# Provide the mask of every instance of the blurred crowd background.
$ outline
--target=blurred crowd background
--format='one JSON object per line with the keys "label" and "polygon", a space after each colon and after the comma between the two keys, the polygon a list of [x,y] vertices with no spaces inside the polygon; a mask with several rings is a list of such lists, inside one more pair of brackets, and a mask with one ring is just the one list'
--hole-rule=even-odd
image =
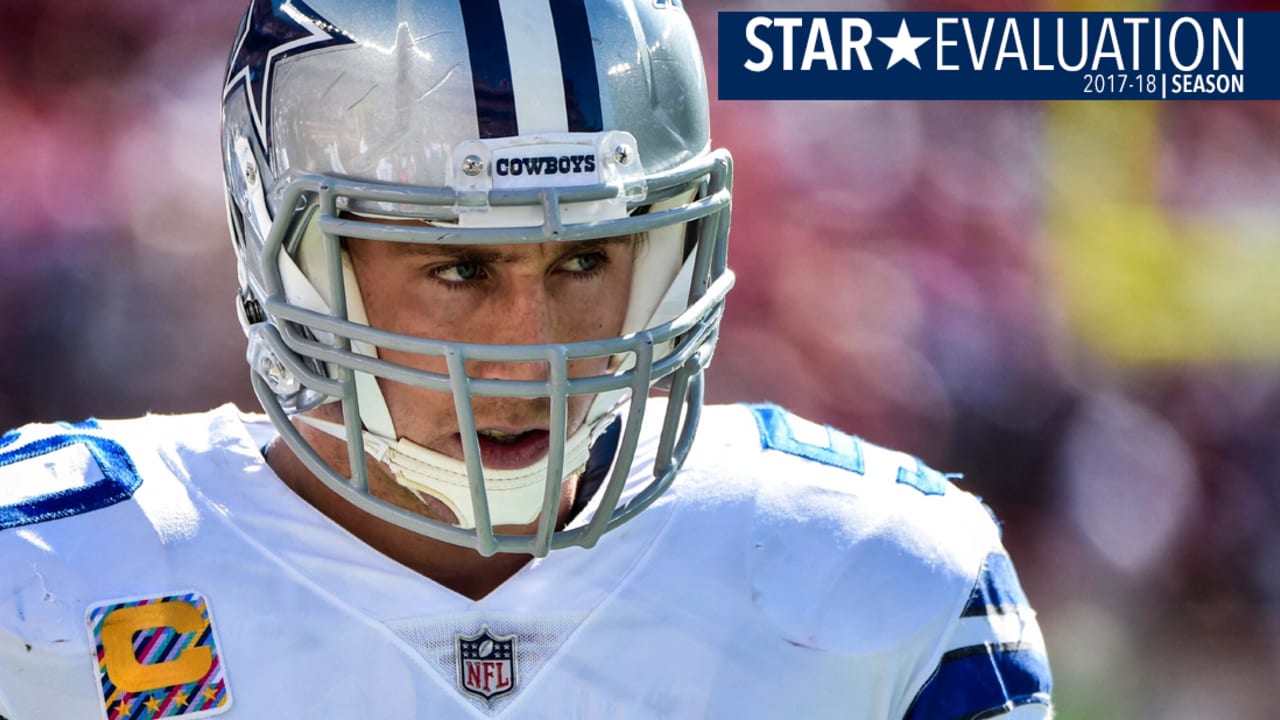
{"label": "blurred crowd background", "polygon": [[[941,470],[965,474],[961,484],[993,505],[1047,635],[1061,719],[1275,719],[1280,638],[1280,103],[734,103],[713,101],[713,136],[738,159],[731,262],[738,274],[708,390],[713,401],[770,400],[878,443],[909,450]],[[0,6],[0,424],[199,410],[229,401],[254,409],[233,305],[235,274],[222,203],[217,134],[220,83],[243,3],[150,0],[65,0]],[[917,5],[826,0],[803,9],[1057,10],[1112,9],[1068,3],[948,2]],[[790,9],[785,3],[684,1],[702,36],[715,98],[716,11]],[[1133,10],[1264,10],[1266,3],[1130,4]]]}

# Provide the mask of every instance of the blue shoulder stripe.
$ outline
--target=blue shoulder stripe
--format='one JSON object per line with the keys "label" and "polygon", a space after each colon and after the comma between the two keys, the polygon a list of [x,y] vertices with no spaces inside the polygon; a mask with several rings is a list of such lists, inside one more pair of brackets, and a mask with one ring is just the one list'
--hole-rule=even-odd
{"label": "blue shoulder stripe", "polygon": [[978,580],[962,613],[962,617],[980,616],[1010,612],[1020,607],[1027,607],[1029,603],[1021,587],[1011,560],[1006,554],[996,552],[988,555],[984,561]]}
{"label": "blue shoulder stripe", "polygon": [[1016,644],[1006,645],[982,645],[954,650],[945,654],[934,674],[920,691],[905,715],[903,720],[978,720],[995,717],[1022,705],[1037,704],[1049,705],[1052,688],[1051,673],[1047,657],[1038,649],[1024,649]]}

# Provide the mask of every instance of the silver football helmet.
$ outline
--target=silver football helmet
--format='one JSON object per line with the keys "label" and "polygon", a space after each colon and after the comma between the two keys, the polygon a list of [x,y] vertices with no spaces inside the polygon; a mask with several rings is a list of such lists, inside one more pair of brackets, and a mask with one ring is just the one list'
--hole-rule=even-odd
{"label": "silver football helmet", "polygon": [[[252,0],[231,52],[223,95],[222,146],[227,206],[240,277],[239,315],[247,336],[253,389],[284,440],[317,477],[349,502],[391,523],[489,555],[499,551],[543,555],[553,548],[594,545],[604,533],[636,515],[669,486],[692,443],[702,403],[702,373],[711,358],[732,273],[726,269],[732,165],[728,152],[710,147],[706,81],[696,37],[678,0]],[[347,238],[454,245],[565,242],[623,236],[640,237],[622,334],[605,340],[533,345],[474,344],[400,334],[369,326],[345,244]],[[549,399],[550,450],[536,466],[521,472],[484,467],[472,402],[478,396]],[[465,459],[457,460],[418,446],[398,435],[379,382],[395,382],[452,394]],[[556,529],[562,479],[584,467],[593,442],[608,429],[617,449],[587,521]],[[386,463],[399,483],[446,505],[458,519],[456,525],[432,520],[374,497],[368,490],[366,455]],[[669,394],[651,478],[624,493],[650,391],[659,382]],[[291,422],[293,416],[347,442],[350,477],[326,462]],[[468,362],[542,363],[544,379],[500,379],[468,375]],[[393,351],[444,359],[448,373],[428,372],[382,358]],[[571,395],[593,398],[583,429],[570,432],[567,409]],[[571,377],[569,362],[586,358],[608,359],[607,373]],[[343,423],[298,415],[328,402],[341,403]],[[530,523],[539,519],[533,535],[494,534],[494,525]]]}

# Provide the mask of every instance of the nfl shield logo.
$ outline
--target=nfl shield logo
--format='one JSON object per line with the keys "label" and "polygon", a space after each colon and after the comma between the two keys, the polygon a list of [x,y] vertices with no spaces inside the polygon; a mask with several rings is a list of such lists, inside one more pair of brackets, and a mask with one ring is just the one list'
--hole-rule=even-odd
{"label": "nfl shield logo", "polygon": [[511,693],[517,686],[516,635],[494,636],[485,624],[478,633],[472,636],[456,635],[457,655],[458,685],[463,692],[478,697],[490,706],[495,698]]}

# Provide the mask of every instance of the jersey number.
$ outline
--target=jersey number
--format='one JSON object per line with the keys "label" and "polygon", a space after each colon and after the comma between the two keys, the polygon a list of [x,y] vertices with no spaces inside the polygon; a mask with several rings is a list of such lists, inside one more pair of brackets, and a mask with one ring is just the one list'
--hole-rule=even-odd
{"label": "jersey number", "polygon": [[0,468],[56,452],[74,445],[84,446],[97,465],[103,476],[92,482],[76,487],[38,495],[10,504],[0,506],[0,530],[28,525],[89,512],[107,507],[130,498],[142,482],[133,462],[122,446],[115,441],[85,431],[94,429],[94,423],[63,426],[71,432],[39,439],[17,447],[18,432],[6,433],[0,440]]}
{"label": "jersey number", "polygon": [[[778,406],[770,404],[747,405],[759,426],[762,446],[863,475],[864,465],[860,440],[828,426],[821,426],[797,416]],[[908,485],[927,495],[943,495],[946,483],[944,476],[917,460],[914,468],[900,467],[896,478],[898,483]]]}

